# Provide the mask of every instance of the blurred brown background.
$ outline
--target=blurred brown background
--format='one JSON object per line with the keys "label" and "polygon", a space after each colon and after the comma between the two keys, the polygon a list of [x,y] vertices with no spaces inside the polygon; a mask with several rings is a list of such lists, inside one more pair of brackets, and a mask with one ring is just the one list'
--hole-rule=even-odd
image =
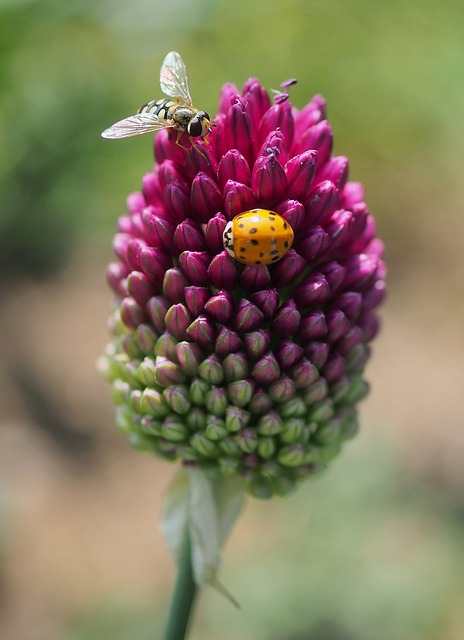
{"label": "blurred brown background", "polygon": [[462,640],[464,634],[464,434],[461,403],[464,378],[464,192],[463,169],[464,131],[464,5],[451,0],[338,1],[170,1],[77,0],[3,0],[0,4],[0,589],[0,637],[10,640],[146,640],[159,637],[174,570],[158,528],[163,495],[175,468],[132,451],[114,427],[108,386],[98,378],[94,365],[108,338],[106,324],[111,298],[104,275],[117,216],[125,212],[125,195],[139,188],[141,177],[152,165],[149,137],[116,143],[100,140],[99,132],[149,99],[159,97],[158,71],[166,51],[179,50],[187,63],[194,104],[214,114],[221,85],[228,80],[240,85],[252,74],[271,90],[291,76],[300,79],[290,96],[300,108],[316,93],[324,93],[335,135],[335,153],[350,156],[352,179],[365,182],[367,201],[387,246],[390,294],[382,313],[384,328],[367,371],[373,389],[361,412],[362,430],[324,477],[303,486],[294,497],[269,503],[250,501],[224,552],[223,580],[243,605],[239,613],[211,589],[203,592],[191,640]]}

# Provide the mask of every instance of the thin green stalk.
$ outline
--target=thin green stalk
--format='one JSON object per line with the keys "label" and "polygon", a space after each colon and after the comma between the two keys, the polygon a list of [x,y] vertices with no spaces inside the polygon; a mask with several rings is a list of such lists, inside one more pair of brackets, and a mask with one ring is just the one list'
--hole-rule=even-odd
{"label": "thin green stalk", "polygon": [[171,598],[169,611],[163,638],[163,640],[183,640],[187,637],[187,633],[190,617],[192,613],[197,593],[197,586],[194,581],[191,560],[191,549],[190,536],[187,528],[179,563],[175,586]]}

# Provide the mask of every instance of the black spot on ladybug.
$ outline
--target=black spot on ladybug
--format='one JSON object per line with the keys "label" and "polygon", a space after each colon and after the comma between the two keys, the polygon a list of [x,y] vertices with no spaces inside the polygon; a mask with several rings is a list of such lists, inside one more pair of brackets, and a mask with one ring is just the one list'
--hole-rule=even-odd
{"label": "black spot on ladybug", "polygon": [[250,240],[250,244],[254,246],[258,245],[259,243],[259,241],[255,239],[251,239],[253,240]]}
{"label": "black spot on ladybug", "polygon": [[239,228],[244,228],[245,227],[244,223],[240,223],[239,226]]}
{"label": "black spot on ladybug", "polygon": [[254,227],[249,230],[249,234],[253,234],[257,233],[258,230],[257,227]]}
{"label": "black spot on ladybug", "polygon": [[278,254],[278,250],[275,249],[271,251],[271,255],[276,255]]}
{"label": "black spot on ladybug", "polygon": [[275,261],[279,259],[279,257],[277,254],[276,256],[272,257],[272,261]]}
{"label": "black spot on ladybug", "polygon": [[275,221],[275,217],[271,216],[270,217],[269,215],[268,220],[272,222]]}
{"label": "black spot on ladybug", "polygon": [[246,252],[246,247],[242,247],[244,246],[240,247],[240,252]]}
{"label": "black spot on ladybug", "polygon": [[289,244],[288,241],[285,241],[284,243],[284,247],[287,248],[288,248]]}
{"label": "black spot on ladybug", "polygon": [[259,261],[255,261],[255,263],[256,265],[260,265],[261,263],[261,261],[257,260]]}
{"label": "black spot on ladybug", "polygon": [[283,227],[285,230],[289,227],[288,226],[286,222],[284,222]]}
{"label": "black spot on ladybug", "polygon": [[275,227],[273,226],[270,227],[271,231],[275,231]]}
{"label": "black spot on ladybug", "polygon": [[261,258],[264,257],[264,253],[262,252],[260,252],[260,256]]}

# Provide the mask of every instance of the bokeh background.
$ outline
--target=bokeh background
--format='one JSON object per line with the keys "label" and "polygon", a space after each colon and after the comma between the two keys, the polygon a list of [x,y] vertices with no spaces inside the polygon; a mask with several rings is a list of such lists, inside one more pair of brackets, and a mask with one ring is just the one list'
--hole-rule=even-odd
{"label": "bokeh background", "polygon": [[191,638],[195,640],[457,640],[464,638],[464,435],[462,408],[464,377],[464,115],[464,5],[456,0],[254,0],[170,0],[74,0],[0,0],[0,637],[10,640],[146,640],[159,637],[175,570],[158,528],[163,495],[175,470],[171,465],[132,451],[114,427],[108,386],[96,375],[95,362],[106,342],[110,294],[104,276],[117,216],[125,212],[125,195],[139,188],[142,175],[152,167],[152,144],[148,136],[117,142],[101,140],[99,132],[149,99],[159,97],[158,70],[167,50],[179,50],[187,63],[194,104],[214,114],[221,85],[227,80],[241,85],[252,74],[271,90],[291,76],[299,79],[290,96],[300,108],[316,93],[324,93],[335,136],[335,152],[351,157],[351,178],[365,182],[367,201],[387,246],[390,296],[382,311],[384,328],[366,372],[374,387],[361,412],[362,430],[325,476],[303,486],[294,497],[269,503],[250,501],[224,553],[223,580],[243,605],[239,612],[212,589],[202,593]]}

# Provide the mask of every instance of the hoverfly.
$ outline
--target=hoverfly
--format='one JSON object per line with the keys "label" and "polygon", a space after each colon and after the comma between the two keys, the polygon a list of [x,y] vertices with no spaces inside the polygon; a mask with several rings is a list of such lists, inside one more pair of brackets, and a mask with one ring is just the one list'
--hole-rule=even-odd
{"label": "hoverfly", "polygon": [[216,124],[211,122],[209,115],[204,111],[193,107],[188,85],[187,71],[185,63],[179,53],[172,51],[166,55],[160,70],[160,84],[162,92],[169,97],[150,101],[143,105],[136,114],[119,121],[102,132],[101,136],[110,139],[120,139],[171,128],[177,131],[176,145],[182,146],[179,142],[181,135],[185,132],[192,138],[201,137],[203,140]]}

